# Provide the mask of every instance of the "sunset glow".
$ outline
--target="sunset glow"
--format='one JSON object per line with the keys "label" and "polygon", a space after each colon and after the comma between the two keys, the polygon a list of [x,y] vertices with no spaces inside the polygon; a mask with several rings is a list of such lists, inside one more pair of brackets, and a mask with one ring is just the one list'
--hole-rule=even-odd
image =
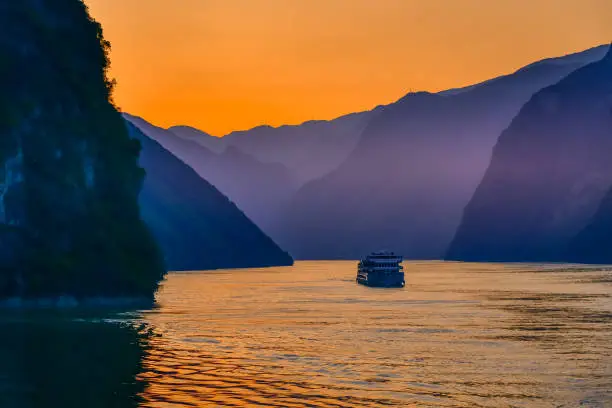
{"label": "sunset glow", "polygon": [[86,0],[94,17],[103,24],[106,38],[112,42],[112,74],[118,81],[114,99],[122,109],[165,127],[180,124],[192,125],[216,135],[264,124],[276,125],[301,122],[312,119],[327,119],[394,101],[410,90],[439,90],[466,85],[506,73],[542,58],[561,55],[609,42],[612,38],[612,2],[608,0],[205,0]]}

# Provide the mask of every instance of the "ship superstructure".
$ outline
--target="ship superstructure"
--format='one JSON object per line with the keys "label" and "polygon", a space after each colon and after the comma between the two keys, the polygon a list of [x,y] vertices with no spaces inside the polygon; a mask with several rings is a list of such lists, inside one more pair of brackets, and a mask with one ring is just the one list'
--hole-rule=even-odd
{"label": "ship superstructure", "polygon": [[405,282],[403,268],[401,264],[403,261],[403,257],[395,254],[390,251],[380,251],[372,253],[359,261],[357,277],[357,282],[368,286],[379,287],[405,287]]}

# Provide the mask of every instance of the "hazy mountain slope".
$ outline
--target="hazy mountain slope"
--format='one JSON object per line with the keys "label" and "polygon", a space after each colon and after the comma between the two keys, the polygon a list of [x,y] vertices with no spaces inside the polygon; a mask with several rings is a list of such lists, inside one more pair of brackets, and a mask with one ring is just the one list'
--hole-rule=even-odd
{"label": "hazy mountain slope", "polygon": [[299,186],[298,180],[289,170],[279,163],[263,163],[238,149],[231,146],[218,155],[214,153],[194,141],[184,139],[169,131],[152,125],[141,118],[128,115],[123,115],[147,135],[158,142],[180,159],[191,167],[203,178],[212,184],[233,201],[252,220],[268,234],[274,238],[278,235],[279,223],[279,216]]}
{"label": "hazy mountain slope", "polygon": [[162,145],[163,147],[171,152],[180,152],[181,154],[179,158],[187,163],[191,162],[206,161],[213,160],[216,155],[213,151],[209,150],[202,145],[193,140],[180,137],[162,128],[157,127],[151,124],[142,118],[125,113],[123,113],[123,117],[135,125],[148,136]]}
{"label": "hazy mountain slope", "polygon": [[[499,261],[536,261],[563,260],[569,257],[568,244],[590,221],[612,183],[612,49],[604,59],[581,68],[554,85],[543,89],[531,98],[498,141],[489,167],[474,196],[467,207],[460,227],[448,253],[449,259]],[[597,225],[584,233],[596,233]],[[601,226],[606,223],[604,215]]]}
{"label": "hazy mountain slope", "polygon": [[139,199],[143,218],[150,227],[163,250],[168,265],[171,270],[195,270],[290,265],[292,261],[291,257],[281,249],[220,192],[196,173],[193,169],[180,160],[151,138],[145,135],[133,124],[126,122],[131,136],[141,142],[142,148],[140,163],[148,173]]}
{"label": "hazy mountain slope", "polygon": [[265,163],[281,163],[292,171],[298,178],[301,183],[321,177],[338,167],[348,156],[357,143],[363,130],[371,118],[380,108],[369,111],[350,114],[329,121],[311,121],[298,125],[288,125],[279,127],[261,126],[250,130],[234,132],[222,138],[226,146],[233,146]]}
{"label": "hazy mountain slope", "polygon": [[237,148],[230,146],[221,154],[208,161],[188,161],[197,172],[219,188],[219,190],[229,197],[259,226],[267,233],[276,240],[282,227],[280,215],[284,210],[299,187],[299,182],[292,172],[283,165],[278,163],[263,163],[246,154]]}
{"label": "hazy mountain slope", "polygon": [[591,62],[593,62],[603,57],[607,50],[608,45],[603,45],[597,47],[591,48],[584,51],[559,57],[547,58],[528,65],[511,74],[493,78],[489,80],[462,88],[456,88],[439,92],[443,95],[451,95],[471,90],[484,85],[490,85],[495,82],[501,81],[511,75],[514,75],[519,72],[530,70],[543,65],[548,66],[557,64],[562,65],[575,64],[578,66],[582,66]]}
{"label": "hazy mountain slope", "polygon": [[563,58],[531,65],[514,73],[470,88],[461,92],[432,94],[422,92],[411,94],[377,112],[363,132],[361,140],[344,163],[328,175],[301,188],[289,208],[284,235],[277,238],[298,258],[354,258],[375,248],[384,247],[396,250],[411,258],[442,258],[460,222],[463,210],[481,179],[489,163],[492,149],[500,134],[510,123],[512,119],[535,92],[558,81],[571,72],[605,53],[605,47],[577,55],[568,56],[568,63],[563,63]]}
{"label": "hazy mountain slope", "polygon": [[209,150],[218,154],[223,152],[226,146],[225,141],[221,138],[212,136],[207,133],[192,127],[186,126],[175,126],[167,129],[167,130],[184,139],[196,142],[200,144]]}

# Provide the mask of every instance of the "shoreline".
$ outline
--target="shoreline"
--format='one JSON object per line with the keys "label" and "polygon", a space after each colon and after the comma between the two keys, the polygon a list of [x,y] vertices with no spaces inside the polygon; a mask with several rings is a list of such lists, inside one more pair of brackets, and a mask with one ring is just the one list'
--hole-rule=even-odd
{"label": "shoreline", "polygon": [[71,296],[58,296],[56,297],[32,298],[27,298],[15,297],[0,299],[0,309],[13,309],[17,310],[22,309],[68,309],[91,308],[137,307],[149,308],[155,306],[155,300],[144,297],[94,297],[78,298]]}

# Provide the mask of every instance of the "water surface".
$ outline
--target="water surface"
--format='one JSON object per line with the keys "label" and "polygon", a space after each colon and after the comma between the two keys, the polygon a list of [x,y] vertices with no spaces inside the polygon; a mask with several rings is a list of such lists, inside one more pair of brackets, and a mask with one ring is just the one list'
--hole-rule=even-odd
{"label": "water surface", "polygon": [[295,267],[171,274],[158,295],[159,308],[147,311],[75,316],[73,311],[41,316],[6,314],[0,317],[0,331],[10,334],[0,340],[0,361],[6,362],[0,370],[0,406],[36,406],[89,406],[190,407],[209,406],[330,407],[383,407],[387,406],[448,407],[612,407],[612,268],[552,265],[505,265],[428,262],[406,263],[406,289],[376,289],[355,284],[355,262],[299,262]]}

